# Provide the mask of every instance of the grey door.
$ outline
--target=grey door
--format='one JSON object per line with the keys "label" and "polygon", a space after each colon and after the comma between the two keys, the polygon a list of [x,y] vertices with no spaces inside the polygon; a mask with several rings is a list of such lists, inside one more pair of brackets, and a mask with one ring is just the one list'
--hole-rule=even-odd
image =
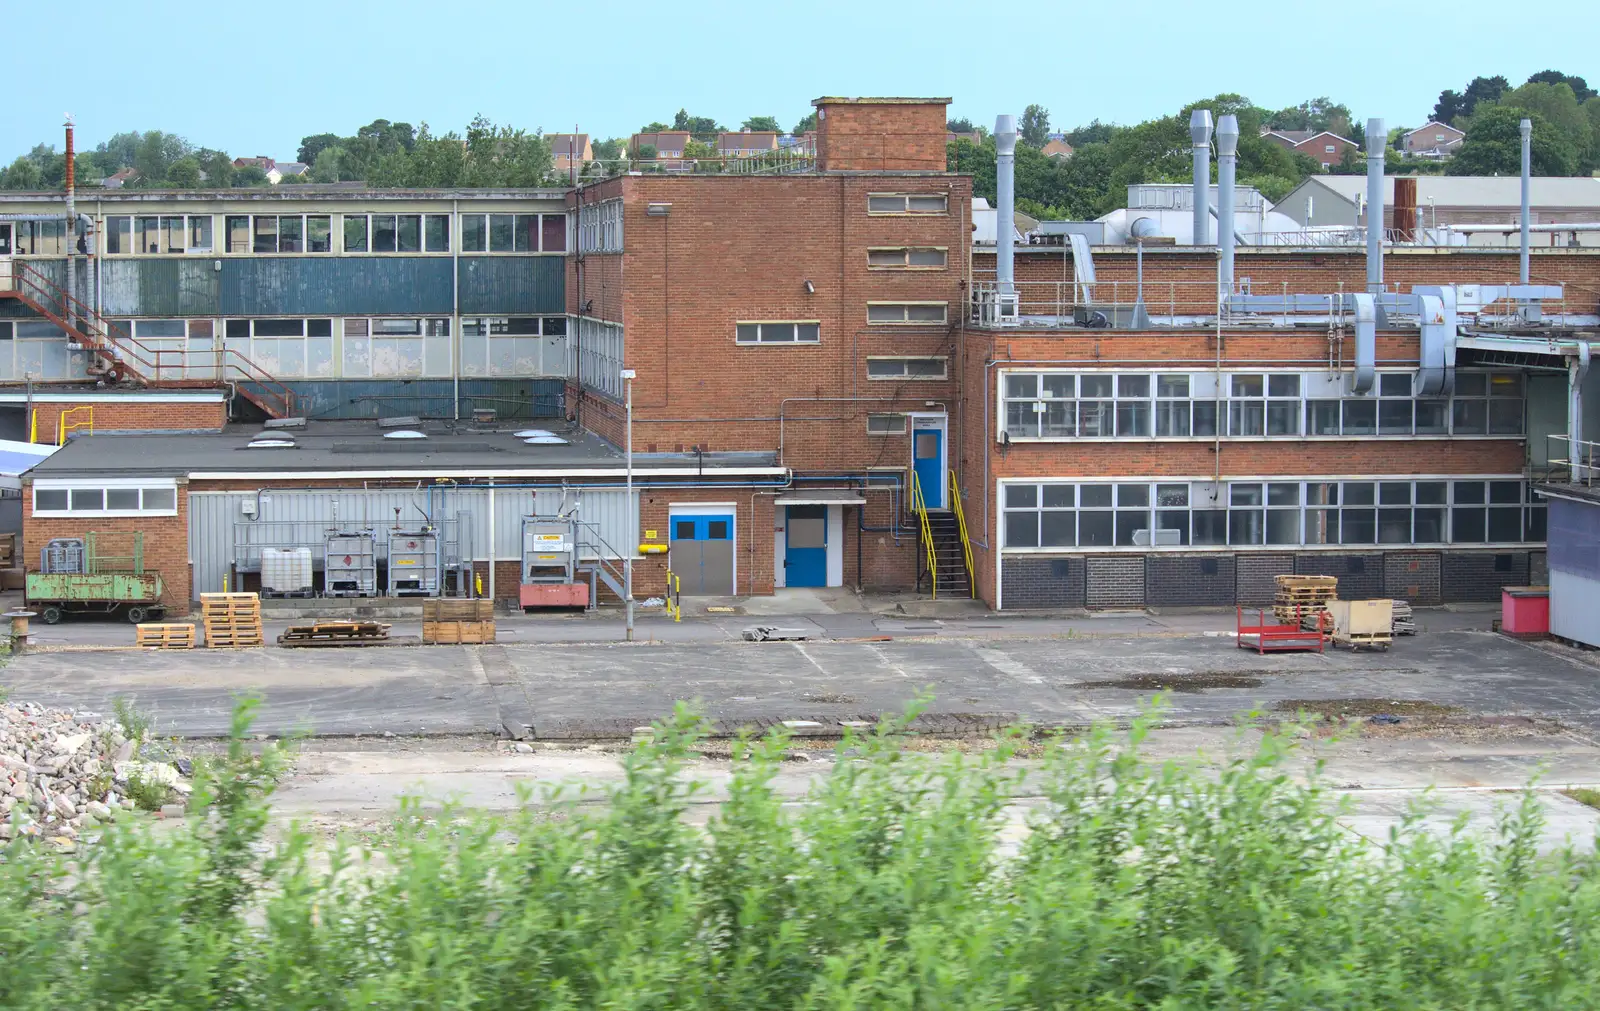
{"label": "grey door", "polygon": [[681,592],[686,595],[734,596],[733,515],[675,515],[670,518],[669,567],[681,582]]}

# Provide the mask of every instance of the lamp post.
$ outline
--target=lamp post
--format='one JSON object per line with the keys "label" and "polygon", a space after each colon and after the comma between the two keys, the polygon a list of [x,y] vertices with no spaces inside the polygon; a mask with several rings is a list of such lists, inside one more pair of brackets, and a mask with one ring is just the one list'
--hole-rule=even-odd
{"label": "lamp post", "polygon": [[625,513],[627,517],[629,541],[625,544],[624,569],[624,590],[626,621],[626,641],[634,641],[634,599],[632,586],[633,566],[632,560],[633,545],[639,541],[639,536],[633,489],[633,409],[632,386],[636,373],[631,369],[622,369],[621,376],[625,383],[626,423],[625,452],[626,485],[625,500]]}

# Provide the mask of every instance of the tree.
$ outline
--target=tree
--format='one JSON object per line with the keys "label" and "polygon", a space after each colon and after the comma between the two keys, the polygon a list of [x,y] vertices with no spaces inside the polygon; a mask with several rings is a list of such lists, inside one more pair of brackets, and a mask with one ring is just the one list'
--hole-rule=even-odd
{"label": "tree", "polygon": [[817,129],[817,112],[814,110],[798,121],[792,131],[793,136],[799,136]]}
{"label": "tree", "polygon": [[227,188],[231,186],[235,170],[230,156],[224,151],[203,148],[196,152],[196,157],[204,174],[206,184],[214,188]]}
{"label": "tree", "polygon": [[236,167],[233,173],[231,185],[236,188],[260,187],[268,185],[268,181],[265,171],[258,165],[251,164],[241,167]]}
{"label": "tree", "polygon": [[41,181],[42,173],[37,163],[24,156],[19,156],[12,164],[0,172],[0,189],[11,190],[39,190],[42,186]]}
{"label": "tree", "polygon": [[1300,105],[1280,110],[1269,117],[1266,124],[1274,130],[1329,131],[1342,136],[1349,136],[1354,122],[1350,110],[1345,105],[1333,102],[1330,98],[1324,96],[1304,101]]}
{"label": "tree", "polygon": [[685,109],[680,109],[675,116],[672,129],[689,132],[694,135],[709,135],[723,132],[724,128],[712,117],[692,116],[687,113]]}
{"label": "tree", "polygon": [[1111,123],[1105,123],[1096,118],[1090,124],[1076,128],[1066,133],[1066,141],[1076,149],[1088,144],[1109,142],[1118,130],[1123,129]]}
{"label": "tree", "polygon": [[172,163],[167,172],[165,181],[168,186],[177,189],[198,189],[201,183],[201,168],[199,160],[190,154]]}
{"label": "tree", "polygon": [[634,153],[634,158],[647,161],[655,159],[659,153],[655,145],[641,144]]}
{"label": "tree", "polygon": [[952,133],[965,134],[975,133],[973,124],[969,118],[963,117],[947,120],[947,131]]}
{"label": "tree", "polygon": [[303,138],[297,151],[297,161],[309,165],[314,165],[319,154],[324,150],[340,143],[341,139],[338,135],[330,133],[324,133],[308,136]]}
{"label": "tree", "polygon": [[174,162],[192,153],[191,145],[181,137],[156,130],[151,130],[142,135],[135,151],[132,167],[138,170],[140,177],[139,184],[143,186],[158,186],[164,183],[169,166]]}
{"label": "tree", "polygon": [[621,157],[626,145],[626,140],[622,138],[615,138],[595,141],[592,148],[595,159],[601,161],[610,161]]}
{"label": "tree", "polygon": [[1025,108],[1019,123],[1019,132],[1022,142],[1036,148],[1041,148],[1049,141],[1049,111],[1040,104],[1030,104]]}
{"label": "tree", "polygon": [[1496,102],[1509,87],[1509,82],[1502,76],[1497,75],[1492,77],[1476,77],[1468,85],[1463,94],[1447,90],[1442,92],[1430,118],[1436,122],[1454,125],[1456,119],[1471,116],[1478,104],[1485,101]]}
{"label": "tree", "polygon": [[772,132],[777,133],[782,132],[775,116],[753,116],[743,121],[742,126],[743,130],[762,132]]}
{"label": "tree", "polygon": [[358,139],[366,140],[371,142],[377,155],[391,154],[398,150],[411,151],[415,141],[413,128],[410,124],[401,122],[391,122],[385,119],[378,119],[367,125],[359,128],[356,135]]}
{"label": "tree", "polygon": [[717,157],[717,150],[713,144],[692,139],[686,142],[683,153],[685,159],[713,159]]}
{"label": "tree", "polygon": [[1520,121],[1525,115],[1532,120],[1531,167],[1534,176],[1572,176],[1578,168],[1578,153],[1568,139],[1540,115],[1512,107],[1491,105],[1473,116],[1462,143],[1445,170],[1450,175],[1520,175]]}
{"label": "tree", "polygon": [[344,181],[342,167],[345,151],[342,146],[335,145],[321,150],[309,173],[313,182],[328,184]]}
{"label": "tree", "polygon": [[1554,70],[1545,70],[1532,75],[1528,79],[1526,83],[1531,84],[1566,84],[1571,87],[1580,103],[1585,102],[1589,99],[1596,96],[1596,92],[1588,86],[1584,78],[1579,76],[1567,75]]}

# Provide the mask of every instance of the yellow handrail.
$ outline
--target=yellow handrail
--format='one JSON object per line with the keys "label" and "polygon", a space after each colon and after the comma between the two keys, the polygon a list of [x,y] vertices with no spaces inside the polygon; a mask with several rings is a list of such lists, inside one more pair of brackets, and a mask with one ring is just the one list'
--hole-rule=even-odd
{"label": "yellow handrail", "polygon": [[928,516],[925,499],[918,476],[913,469],[912,476],[912,504],[919,521],[920,537],[925,552],[931,583],[931,596],[937,598],[937,563],[930,522]]}
{"label": "yellow handrail", "polygon": [[[58,446],[64,446],[68,434],[71,430],[79,428],[87,428],[92,434],[94,426],[94,410],[92,405],[80,405],[63,410],[58,418],[56,438]],[[68,417],[80,412],[87,412],[87,419],[83,421],[69,422]]]}
{"label": "yellow handrail", "polygon": [[957,482],[955,473],[952,469],[949,474],[951,506],[957,520],[963,552],[965,566],[968,578],[970,596],[976,599],[976,585],[970,541],[961,500],[961,493]]}

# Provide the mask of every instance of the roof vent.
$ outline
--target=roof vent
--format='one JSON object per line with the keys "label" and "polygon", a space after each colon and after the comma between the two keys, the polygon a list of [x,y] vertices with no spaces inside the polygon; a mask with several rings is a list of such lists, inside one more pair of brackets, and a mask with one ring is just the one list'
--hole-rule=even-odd
{"label": "roof vent", "polygon": [[555,434],[549,430],[541,429],[526,429],[514,433],[515,437],[525,439],[541,437],[549,437]]}
{"label": "roof vent", "polygon": [[569,444],[569,440],[550,434],[530,437],[523,440],[525,444],[534,445],[565,445]]}
{"label": "roof vent", "polygon": [[247,444],[246,449],[286,449],[297,448],[294,439],[281,437],[258,436]]}
{"label": "roof vent", "polygon": [[377,422],[379,428],[396,428],[418,426],[421,422],[419,417],[415,416],[402,416],[390,418],[380,418]]}
{"label": "roof vent", "polygon": [[384,434],[382,438],[390,440],[403,440],[426,439],[427,437],[424,433],[413,430],[396,430]]}

